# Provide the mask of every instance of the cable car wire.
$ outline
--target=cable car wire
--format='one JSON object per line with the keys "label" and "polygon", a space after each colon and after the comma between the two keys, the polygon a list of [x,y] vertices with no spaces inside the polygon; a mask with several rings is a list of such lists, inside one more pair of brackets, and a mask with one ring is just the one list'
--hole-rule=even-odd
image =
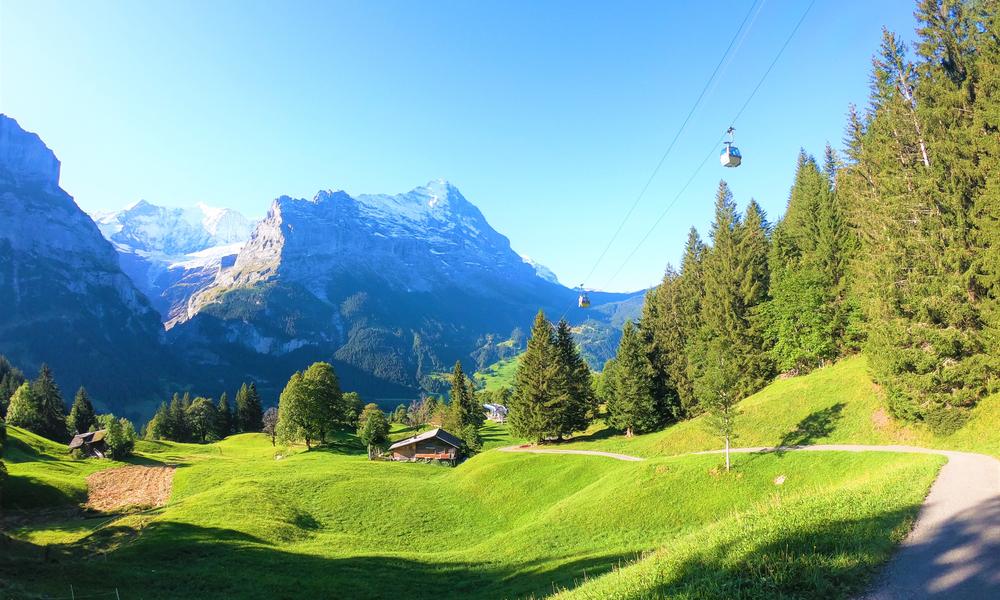
{"label": "cable car wire", "polygon": [[[757,15],[767,0],[754,0],[733,36],[728,46],[716,65],[711,75],[705,83],[701,91],[664,153],[661,157],[636,198],[594,264],[588,275],[584,279],[584,283],[590,279],[622,230],[624,226],[647,191],[658,172],[672,151],[682,133],[708,91],[712,84],[738,39],[741,46],[749,30],[748,26],[741,39],[740,34],[753,13],[756,21],[754,10],[757,6]],[[752,28],[753,21],[749,24]]]}
{"label": "cable car wire", "polygon": [[[707,162],[716,152],[719,144],[725,137],[725,133],[713,146],[712,150],[698,166],[682,188],[659,216],[603,287],[604,289],[608,287],[650,236],[659,224],[687,189]],[[780,48],[778,52],[730,123],[730,127],[733,127],[757,93],[767,77],[771,72],[805,19],[817,1],[812,0],[791,31]]]}

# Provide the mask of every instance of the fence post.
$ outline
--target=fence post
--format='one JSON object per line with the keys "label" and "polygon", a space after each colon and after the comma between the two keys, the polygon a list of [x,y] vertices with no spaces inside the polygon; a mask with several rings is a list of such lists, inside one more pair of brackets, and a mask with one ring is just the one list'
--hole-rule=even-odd
{"label": "fence post", "polygon": [[115,589],[116,595],[116,599],[119,600],[120,600],[120,596],[118,588],[116,586],[116,591]]}
{"label": "fence post", "polygon": [[71,600],[75,600],[75,594],[74,589],[72,585],[70,585],[71,591]]}

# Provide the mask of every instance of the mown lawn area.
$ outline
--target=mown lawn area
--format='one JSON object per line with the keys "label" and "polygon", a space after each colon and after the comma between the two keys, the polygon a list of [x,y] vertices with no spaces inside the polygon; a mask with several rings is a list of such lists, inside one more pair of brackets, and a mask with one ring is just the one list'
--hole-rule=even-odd
{"label": "mown lawn area", "polygon": [[[0,558],[1,595],[16,598],[31,594],[67,595],[69,585],[92,591],[119,589],[123,598],[240,598],[394,597],[489,598],[540,596],[580,586],[579,593],[648,567],[649,561],[682,547],[692,560],[706,560],[703,570],[683,569],[671,583],[723,586],[741,575],[738,568],[718,570],[710,583],[701,582],[715,564],[726,564],[734,540],[746,533],[738,548],[789,546],[802,553],[798,564],[817,565],[807,576],[775,580],[774,589],[829,598],[857,589],[907,528],[943,460],[939,456],[833,453],[738,456],[734,473],[720,472],[720,456],[663,457],[635,463],[585,456],[555,456],[485,452],[454,468],[433,465],[371,462],[349,444],[305,452],[300,449],[274,449],[264,435],[246,434],[205,446],[169,444],[143,445],[141,459],[178,465],[172,497],[164,508],[115,520],[71,518],[27,523],[14,531],[13,551]],[[77,470],[70,478],[78,488],[85,473],[112,465],[104,461],[73,461],[54,456],[10,464],[13,479],[31,471],[44,483],[50,470],[63,463]],[[642,576],[611,584],[627,591]],[[636,565],[605,577],[617,567],[637,561]],[[826,528],[810,515],[825,515]]]}

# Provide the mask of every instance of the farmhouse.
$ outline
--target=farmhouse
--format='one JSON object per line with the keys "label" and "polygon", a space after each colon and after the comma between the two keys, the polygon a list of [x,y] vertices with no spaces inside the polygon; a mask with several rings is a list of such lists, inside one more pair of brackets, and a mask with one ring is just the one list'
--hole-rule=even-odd
{"label": "farmhouse", "polygon": [[437,460],[446,460],[454,463],[460,458],[463,441],[445,430],[437,428],[392,444],[389,448],[391,459],[396,461]]}
{"label": "farmhouse", "polygon": [[107,450],[105,439],[107,432],[105,429],[96,431],[75,435],[68,447],[70,451],[79,450],[87,457],[106,458]]}
{"label": "farmhouse", "polygon": [[507,407],[501,404],[488,403],[483,405],[487,419],[499,423],[505,423],[507,417],[508,411]]}

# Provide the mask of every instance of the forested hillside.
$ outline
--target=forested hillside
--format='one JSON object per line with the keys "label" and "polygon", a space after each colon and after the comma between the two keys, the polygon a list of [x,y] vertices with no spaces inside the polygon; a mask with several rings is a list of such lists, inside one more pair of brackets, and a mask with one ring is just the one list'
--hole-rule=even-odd
{"label": "forested hillside", "polygon": [[801,373],[861,350],[866,355],[874,381],[884,387],[890,411],[898,418],[923,421],[940,434],[959,429],[978,400],[996,389],[1000,352],[1000,106],[1000,44],[996,2],[947,2],[919,1],[917,41],[910,49],[892,32],[884,31],[881,48],[872,61],[869,105],[848,110],[843,156],[827,146],[820,162],[804,150],[797,156],[795,177],[785,215],[773,225],[753,199],[740,211],[726,182],[720,182],[715,201],[715,213],[707,241],[692,228],[679,270],[669,266],[661,285],[648,293],[636,334],[624,336],[616,359],[606,364],[602,396],[611,405],[650,393],[655,402],[629,405],[633,421],[650,427],[707,410],[724,421],[731,420],[735,404],[778,376]]}

